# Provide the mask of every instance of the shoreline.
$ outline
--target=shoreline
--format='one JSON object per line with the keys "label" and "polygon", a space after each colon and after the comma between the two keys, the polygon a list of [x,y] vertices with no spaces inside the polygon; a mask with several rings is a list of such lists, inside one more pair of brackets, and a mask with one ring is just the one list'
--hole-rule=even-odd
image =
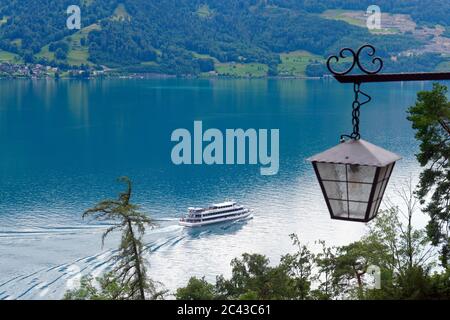
{"label": "shoreline", "polygon": [[317,77],[297,76],[275,76],[253,77],[244,77],[222,76],[188,76],[166,75],[153,75],[135,74],[137,75],[115,76],[81,77],[30,77],[16,76],[4,77],[0,76],[0,80],[98,80],[96,79],[102,80],[113,79],[134,80],[157,79],[184,79],[213,80],[219,79],[221,80],[225,79],[234,80],[260,80],[264,79],[269,80],[320,80],[327,79],[328,76]]}

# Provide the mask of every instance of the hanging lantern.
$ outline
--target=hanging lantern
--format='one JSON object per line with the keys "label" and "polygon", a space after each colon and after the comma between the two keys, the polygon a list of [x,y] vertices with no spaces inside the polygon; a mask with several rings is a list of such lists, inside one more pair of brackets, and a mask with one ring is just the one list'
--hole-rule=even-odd
{"label": "hanging lantern", "polygon": [[395,163],[400,157],[395,154],[361,139],[350,139],[330,149],[309,158],[307,161],[311,161],[318,179],[330,213],[332,219],[367,222],[373,219],[376,215]]}
{"label": "hanging lantern", "polygon": [[[400,157],[395,154],[361,139],[359,127],[360,107],[371,101],[371,97],[360,89],[361,83],[381,80],[375,75],[383,68],[383,61],[375,56],[375,48],[370,45],[363,45],[356,52],[349,48],[344,48],[340,51],[339,56],[332,56],[327,59],[327,68],[339,82],[353,83],[354,99],[352,105],[352,118],[353,130],[351,134],[341,136],[341,144],[309,158],[312,163],[332,219],[336,219],[352,221],[367,222],[376,217],[388,182],[395,164]],[[332,61],[339,62],[339,58],[345,58],[348,53],[353,59],[348,69],[337,73],[331,66]],[[378,67],[374,70],[369,70],[362,64],[361,55],[366,49],[373,64],[378,63]],[[357,66],[366,75],[347,75]],[[397,75],[389,77],[384,81],[390,81],[396,79]],[[366,99],[361,101],[361,97]]]}
{"label": "hanging lantern", "polygon": [[[352,83],[354,87],[354,98],[352,106],[352,116],[353,132],[348,135],[341,135],[341,144],[308,159],[313,165],[329,210],[332,219],[367,222],[375,217],[379,208],[388,182],[396,161],[400,159],[398,155],[360,139],[359,125],[360,107],[371,101],[371,97],[360,89],[361,83],[373,83],[407,81],[425,81],[450,80],[450,72],[426,73],[403,73],[379,74],[383,67],[383,62],[381,58],[375,56],[376,51],[374,46],[367,44],[362,46],[356,51],[350,48],[344,48],[340,50],[339,54],[330,56],[326,63],[328,69],[335,79],[341,83]],[[359,69],[363,74],[354,73],[354,69]],[[337,70],[332,66],[335,62],[340,70]],[[341,63],[340,59],[348,59],[347,62]],[[362,96],[365,100],[361,101]]]}

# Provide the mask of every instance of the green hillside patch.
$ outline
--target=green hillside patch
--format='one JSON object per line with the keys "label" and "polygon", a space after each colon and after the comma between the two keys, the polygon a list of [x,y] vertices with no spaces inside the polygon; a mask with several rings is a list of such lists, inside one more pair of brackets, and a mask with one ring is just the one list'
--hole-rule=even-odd
{"label": "green hillside patch", "polygon": [[[377,35],[393,35],[397,34],[414,33],[416,25],[411,16],[407,14],[401,14],[382,12],[381,25],[381,29],[371,29],[370,32]],[[347,10],[335,9],[333,10],[327,10],[320,15],[323,18],[346,22],[346,23],[363,28],[367,28],[367,19],[368,17],[364,11],[360,10]]]}
{"label": "green hillside patch", "polygon": [[267,75],[268,70],[268,66],[264,64],[256,63],[243,64],[239,63],[220,63],[215,65],[215,69],[218,75],[222,76],[237,77],[263,77]]}
{"label": "green hillside patch", "polygon": [[0,50],[0,62],[9,62],[11,63],[20,62],[21,60],[19,56],[13,53],[6,51]]}
{"label": "green hillside patch", "polygon": [[278,66],[278,74],[281,76],[288,76],[301,77],[305,76],[305,72],[307,65],[315,62],[319,62],[323,61],[323,58],[319,56],[306,51],[293,51],[295,52],[284,53],[280,54],[281,62]]}
{"label": "green hillside patch", "polygon": [[333,9],[331,10],[327,10],[320,15],[324,18],[336,20],[343,21],[349,24],[357,26],[366,28],[366,22],[360,19],[353,18],[347,15],[352,11],[346,10],[337,9]]}
{"label": "green hillside patch", "polygon": [[92,64],[88,61],[89,57],[88,47],[83,47],[82,49],[70,50],[69,51],[67,57],[67,63],[70,65],[79,66],[83,64],[87,65]]}
{"label": "green hillside patch", "polygon": [[[67,37],[63,38],[62,42],[63,41],[67,42],[69,46],[66,62],[70,65],[79,66],[83,64],[90,65],[89,58],[88,44],[83,45],[81,44],[82,38],[87,39],[89,32],[95,30],[99,30],[102,28],[96,24],[92,24]],[[44,58],[50,61],[55,60],[55,54],[49,50],[49,45],[45,45],[41,50],[36,56],[38,58]]]}
{"label": "green hillside patch", "polygon": [[94,30],[99,30],[102,28],[97,24],[93,24],[84,28],[72,35],[68,37],[69,43],[69,49],[67,57],[67,63],[71,65],[91,64],[88,60],[89,60],[89,53],[87,44],[81,46],[81,39],[83,38],[87,40],[89,33]]}
{"label": "green hillside patch", "polygon": [[39,53],[34,56],[39,59],[42,58],[47,59],[45,60],[51,61],[55,60],[55,57],[53,52],[50,52],[49,47],[49,45],[47,45],[43,47]]}
{"label": "green hillside patch", "polygon": [[209,59],[213,60],[215,64],[220,64],[219,60],[216,58],[207,54],[200,54],[196,52],[192,52],[193,57],[199,59]]}

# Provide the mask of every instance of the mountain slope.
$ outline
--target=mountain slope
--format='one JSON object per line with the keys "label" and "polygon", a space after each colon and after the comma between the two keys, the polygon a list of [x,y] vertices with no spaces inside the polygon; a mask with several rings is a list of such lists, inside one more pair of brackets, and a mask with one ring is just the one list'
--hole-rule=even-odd
{"label": "mountain slope", "polygon": [[[38,62],[66,68],[84,65],[102,65],[130,72],[150,72],[176,74],[197,74],[214,70],[218,66],[233,63],[238,66],[252,63],[265,65],[268,74],[277,74],[282,60],[280,56],[289,52],[308,51],[307,56],[315,55],[324,56],[346,44],[354,46],[367,42],[374,43],[382,56],[388,57],[424,45],[422,41],[408,34],[388,35],[376,35],[363,28],[340,21],[327,19],[320,15],[325,9],[342,8],[362,9],[367,1],[330,1],[298,0],[85,0],[43,0],[38,2],[33,0],[0,0],[0,49],[13,54],[17,54],[27,62]],[[65,11],[70,4],[78,4],[81,9],[83,30],[79,31],[68,30],[65,26],[67,15]],[[395,7],[392,0],[383,0],[393,11],[417,10],[421,8],[420,2],[413,0],[402,1],[407,4]],[[424,21],[430,22],[434,18],[426,16]],[[442,21],[447,24],[448,16]],[[297,68],[306,69],[302,64]]]}

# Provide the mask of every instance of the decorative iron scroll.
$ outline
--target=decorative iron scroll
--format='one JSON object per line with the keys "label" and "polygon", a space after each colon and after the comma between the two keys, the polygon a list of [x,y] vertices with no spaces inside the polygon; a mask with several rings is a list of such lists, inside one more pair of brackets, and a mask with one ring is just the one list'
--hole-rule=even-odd
{"label": "decorative iron scroll", "polygon": [[[371,45],[367,44],[360,47],[356,52],[350,48],[345,48],[341,49],[338,56],[334,55],[329,57],[327,61],[327,67],[330,72],[334,75],[345,75],[349,73],[353,70],[356,65],[359,69],[366,74],[376,74],[382,70],[383,66],[383,62],[381,58],[375,57],[376,49]],[[341,72],[334,70],[331,65],[332,62],[338,63],[341,58],[343,59],[352,57],[352,63],[350,67],[346,70]],[[371,61],[374,65],[378,64],[378,68],[372,71],[365,68],[361,62],[360,58],[363,51],[368,51],[366,52],[369,57],[373,57]],[[348,52],[351,55],[347,55]]]}

